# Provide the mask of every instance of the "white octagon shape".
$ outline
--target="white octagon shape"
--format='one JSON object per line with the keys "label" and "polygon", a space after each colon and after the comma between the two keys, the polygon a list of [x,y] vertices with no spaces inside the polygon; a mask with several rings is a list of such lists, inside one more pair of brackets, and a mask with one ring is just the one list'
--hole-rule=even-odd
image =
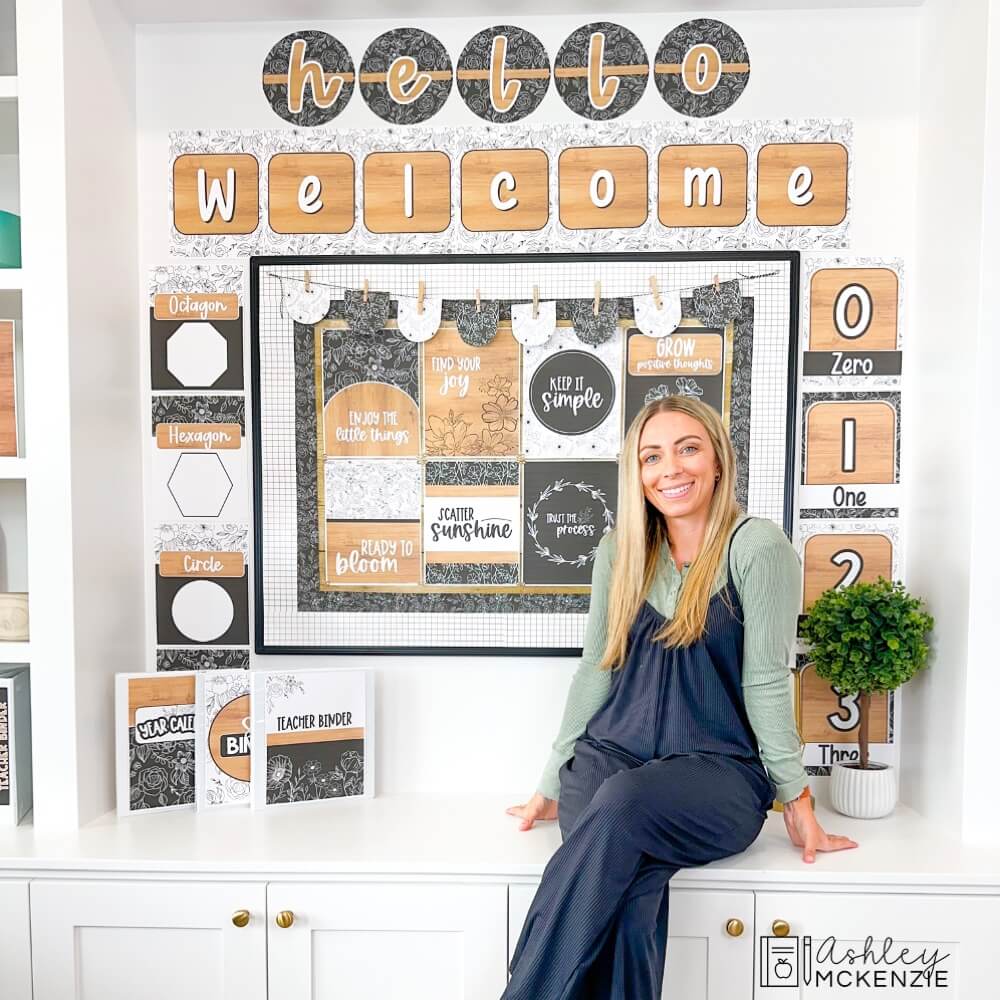
{"label": "white octagon shape", "polygon": [[210,322],[184,322],[167,338],[167,369],[184,387],[201,386],[210,387],[225,373],[227,366],[227,341]]}
{"label": "white octagon shape", "polygon": [[179,457],[167,483],[168,489],[182,515],[186,517],[219,517],[233,486],[232,482],[218,454],[208,451],[204,452],[184,453]]}

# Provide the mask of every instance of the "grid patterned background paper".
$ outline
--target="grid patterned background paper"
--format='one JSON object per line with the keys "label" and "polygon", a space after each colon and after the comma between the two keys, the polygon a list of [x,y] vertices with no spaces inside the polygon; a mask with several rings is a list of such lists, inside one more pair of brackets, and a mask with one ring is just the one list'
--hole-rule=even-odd
{"label": "grid patterned background paper", "polygon": [[[373,595],[362,605],[375,609],[337,611],[321,610],[300,590],[303,558],[314,558],[319,526],[303,541],[301,505],[316,472],[296,430],[296,326],[282,305],[282,290],[301,286],[307,267],[312,285],[336,300],[368,283],[369,291],[414,297],[422,280],[428,297],[474,301],[477,288],[483,301],[530,302],[536,285],[540,300],[592,299],[598,281],[603,300],[648,294],[652,275],[664,295],[676,289],[685,300],[695,287],[738,278],[744,303],[752,302],[752,338],[746,502],[750,514],[767,517],[789,530],[795,442],[789,440],[789,407],[796,403],[788,343],[796,343],[798,253],[748,254],[580,254],[573,257],[253,258],[253,282],[255,464],[259,473],[255,495],[258,646],[264,651],[323,652],[333,650],[398,651],[579,653],[589,601],[588,593],[554,593],[536,600],[531,610],[515,610],[511,599],[497,600],[498,611],[460,610],[404,612],[378,609],[383,594]],[[299,399],[300,412],[316,401]],[[307,443],[315,463],[315,441]]]}

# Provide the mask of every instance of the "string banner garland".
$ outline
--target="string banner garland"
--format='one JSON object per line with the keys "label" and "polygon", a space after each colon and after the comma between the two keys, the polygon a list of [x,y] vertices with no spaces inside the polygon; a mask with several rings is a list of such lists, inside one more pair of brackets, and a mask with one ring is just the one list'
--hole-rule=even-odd
{"label": "string banner garland", "polygon": [[[326,650],[564,652],[580,646],[596,547],[616,522],[621,444],[628,424],[650,399],[680,394],[699,397],[721,412],[738,455],[737,497],[750,511],[790,527],[795,450],[787,435],[795,385],[793,342],[798,256],[792,252],[731,254],[577,254],[573,256],[253,259],[255,431],[259,489],[255,495],[257,644],[261,652]],[[308,266],[310,285],[328,296],[327,314],[317,322],[299,322],[282,307],[284,286],[301,282]],[[670,334],[651,336],[636,324],[636,291],[653,287],[664,311],[677,298],[680,313]],[[433,309],[430,336],[407,334],[419,289]]]}

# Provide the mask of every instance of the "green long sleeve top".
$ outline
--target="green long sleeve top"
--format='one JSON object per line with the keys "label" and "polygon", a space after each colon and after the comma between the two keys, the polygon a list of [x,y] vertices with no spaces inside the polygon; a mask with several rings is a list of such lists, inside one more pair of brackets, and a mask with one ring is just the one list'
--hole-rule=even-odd
{"label": "green long sleeve top", "polygon": [[[802,572],[800,558],[780,527],[768,519],[754,518],[731,541],[732,577],[743,607],[744,626],[743,693],[747,715],[759,745],[762,762],[776,786],[779,802],[794,800],[809,781],[801,761],[802,745],[795,722],[789,673],[801,599]],[[613,673],[597,669],[606,642],[608,594],[615,551],[615,531],[610,531],[599,542],[594,564],[590,607],[586,623],[582,657],[572,679],[561,724],[537,789],[546,798],[559,798],[559,768],[574,752],[574,744],[609,693]],[[664,618],[672,618],[687,568],[679,571],[665,544],[660,555],[660,565],[646,598]],[[715,584],[715,592],[726,586],[725,558]],[[743,514],[734,527],[747,518]]]}

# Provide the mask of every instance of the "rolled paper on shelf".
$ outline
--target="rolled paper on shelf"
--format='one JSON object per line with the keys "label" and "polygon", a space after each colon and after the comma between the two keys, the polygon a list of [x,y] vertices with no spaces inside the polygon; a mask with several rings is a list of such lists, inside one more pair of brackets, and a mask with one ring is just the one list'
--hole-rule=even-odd
{"label": "rolled paper on shelf", "polygon": [[[546,343],[556,330],[556,304],[554,300],[549,301],[511,304],[512,331],[516,340],[524,346],[540,346]],[[533,315],[537,308],[537,316]]]}
{"label": "rolled paper on shelf", "polygon": [[650,294],[633,297],[633,303],[636,326],[644,335],[658,339],[671,334],[677,329],[681,319],[681,300],[679,291],[660,293],[660,306],[655,305],[657,296]]}
{"label": "rolled paper on shelf", "polygon": [[29,638],[28,615],[28,593],[0,593],[0,641],[10,641],[27,642]]}
{"label": "rolled paper on shelf", "polygon": [[399,296],[397,300],[397,324],[400,331],[407,340],[417,343],[426,341],[433,337],[440,327],[443,301],[441,298],[430,298],[425,296],[422,301],[422,312],[420,308],[421,302],[417,297]]}

